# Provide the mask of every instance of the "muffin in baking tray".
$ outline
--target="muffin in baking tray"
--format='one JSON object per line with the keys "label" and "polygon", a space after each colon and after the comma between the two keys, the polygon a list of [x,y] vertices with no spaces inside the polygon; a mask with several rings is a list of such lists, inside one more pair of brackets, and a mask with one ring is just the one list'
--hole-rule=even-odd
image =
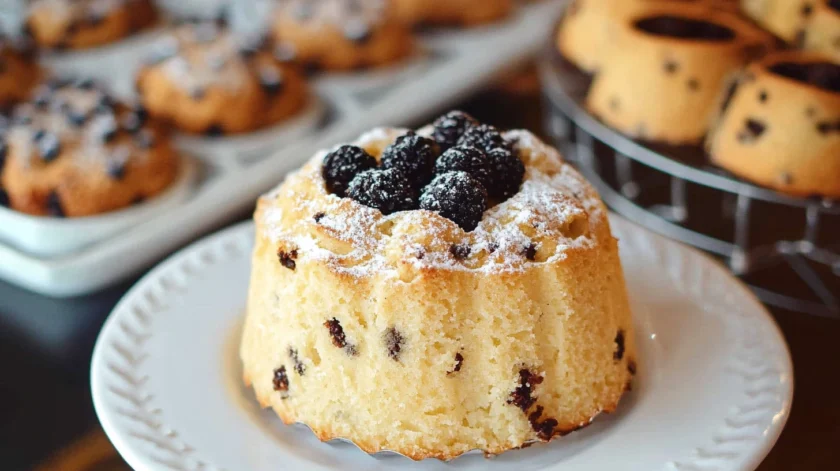
{"label": "muffin in baking tray", "polygon": [[840,66],[815,53],[786,52],[769,56],[764,60],[751,65],[741,77],[730,101],[708,142],[709,153],[713,162],[739,176],[788,194],[804,196],[815,195],[840,197]]}
{"label": "muffin in baking tray", "polygon": [[272,29],[278,55],[292,57],[312,70],[348,70],[369,68],[390,64],[405,58],[414,52],[414,43],[408,27],[397,19],[390,4],[382,0],[280,0],[276,9]]}
{"label": "muffin in baking tray", "polygon": [[450,25],[471,26],[493,22],[508,17],[514,9],[514,2],[510,0],[391,0],[397,17],[401,20],[413,25]]}
{"label": "muffin in baking tray", "polygon": [[[568,6],[558,28],[556,40],[558,50],[568,60],[584,71],[592,73],[596,71],[613,49],[623,47],[618,37],[622,24],[648,9],[674,0],[625,0],[617,2],[613,0],[574,0]],[[733,11],[737,5],[729,0],[691,0],[678,2],[683,5]]]}
{"label": "muffin in baking tray", "polygon": [[63,49],[82,49],[111,43],[134,33],[153,24],[157,17],[152,0],[34,0],[29,3],[25,27],[38,46],[46,48]]}
{"label": "muffin in baking tray", "polygon": [[250,291],[241,348],[245,380],[263,407],[272,407],[285,423],[305,422],[320,439],[349,438],[367,452],[391,449],[415,459],[431,457],[450,459],[475,448],[493,454],[566,434],[585,426],[598,414],[615,410],[637,369],[633,326],[615,239],[611,235],[607,212],[594,189],[551,148],[526,131],[501,132],[454,111],[417,132],[401,129],[375,129],[352,143],[320,153],[258,202]]}
{"label": "muffin in baking tray", "polygon": [[802,46],[806,49],[813,50],[822,53],[831,58],[835,62],[840,63],[840,0],[823,0],[817,2],[800,40]]}
{"label": "muffin in baking tray", "polygon": [[815,4],[825,0],[740,0],[743,12],[757,23],[788,43],[801,43],[803,32],[807,23],[814,11]]}
{"label": "muffin in baking tray", "polygon": [[159,194],[173,182],[179,170],[179,161],[166,136],[146,115],[142,109],[129,107],[115,100],[91,80],[66,81],[56,79],[38,87],[31,100],[15,107],[10,121],[0,134],[0,204],[25,213],[61,217],[87,216],[123,208]]}
{"label": "muffin in baking tray", "polygon": [[211,136],[248,132],[288,119],[303,110],[308,100],[308,88],[302,75],[295,66],[276,58],[264,37],[235,35],[220,24],[210,21],[198,21],[181,25],[169,36],[160,41],[155,52],[138,73],[136,85],[141,101],[151,114],[189,133],[204,133]]}
{"label": "muffin in baking tray", "polygon": [[6,107],[13,103],[26,99],[29,95],[31,88],[37,83],[40,73],[30,48],[26,44],[0,33],[0,107]]}
{"label": "muffin in baking tray", "polygon": [[586,106],[605,123],[634,138],[678,144],[695,144],[700,142],[710,127],[725,91],[727,80],[753,57],[762,53],[772,45],[772,37],[728,12],[673,4],[664,4],[634,16],[622,24],[617,40],[622,47],[609,55],[597,73],[586,99]]}

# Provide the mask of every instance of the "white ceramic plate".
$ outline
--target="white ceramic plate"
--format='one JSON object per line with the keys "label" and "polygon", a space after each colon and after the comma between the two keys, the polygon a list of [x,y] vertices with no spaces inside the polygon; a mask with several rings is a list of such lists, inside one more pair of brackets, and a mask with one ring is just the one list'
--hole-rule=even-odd
{"label": "white ceramic plate", "polygon": [[136,470],[323,470],[456,469],[700,471],[754,469],[775,443],[789,415],[793,390],[792,364],[784,341],[772,318],[747,289],[716,263],[695,251],[614,217],[613,228],[619,238],[635,316],[640,368],[633,389],[613,415],[599,417],[590,427],[545,445],[509,452],[489,461],[480,454],[468,454],[446,464],[434,459],[416,463],[397,455],[370,457],[348,443],[320,443],[305,426],[284,426],[271,411],[261,411],[252,393],[241,385],[237,342],[245,305],[253,227],[249,222],[229,229],[198,242],[155,269],[127,294],[107,321],[95,348],[92,366],[92,389],[96,410],[107,434],[128,463]]}

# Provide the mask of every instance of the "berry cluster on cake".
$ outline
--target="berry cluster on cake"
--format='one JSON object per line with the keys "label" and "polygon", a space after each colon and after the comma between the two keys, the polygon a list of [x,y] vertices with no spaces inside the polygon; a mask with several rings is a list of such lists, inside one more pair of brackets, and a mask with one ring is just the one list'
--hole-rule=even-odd
{"label": "berry cluster on cake", "polygon": [[589,424],[599,413],[614,411],[637,369],[632,320],[615,238],[611,234],[606,210],[593,188],[552,149],[527,131],[502,132],[463,113],[453,111],[420,130],[375,129],[349,144],[319,153],[259,202],[255,217],[257,227],[247,314],[240,350],[246,384],[252,386],[262,407],[272,407],[285,423],[305,422],[320,439],[349,438],[367,452],[393,450],[415,459],[450,459],[473,449],[495,454],[569,433]]}

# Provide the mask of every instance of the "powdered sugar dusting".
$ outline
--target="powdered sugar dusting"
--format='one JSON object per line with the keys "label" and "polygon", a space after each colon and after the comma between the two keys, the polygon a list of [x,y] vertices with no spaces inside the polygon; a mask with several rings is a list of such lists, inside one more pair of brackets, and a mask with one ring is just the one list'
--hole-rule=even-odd
{"label": "powdered sugar dusting", "polygon": [[[515,142],[526,168],[526,176],[519,192],[507,200],[487,210],[477,228],[466,233],[454,223],[432,212],[421,210],[404,211],[385,216],[350,199],[328,194],[320,172],[321,163],[327,152],[320,152],[302,169],[288,177],[284,183],[263,198],[257,217],[261,230],[276,244],[294,246],[298,251],[297,263],[326,262],[334,271],[360,277],[399,277],[401,270],[457,270],[491,274],[526,270],[529,266],[562,261],[570,251],[596,247],[602,234],[596,226],[607,224],[606,212],[596,193],[582,177],[563,161],[558,152],[527,131],[511,131],[504,136]],[[363,135],[354,143],[377,155],[399,136],[406,133],[407,129],[377,128]],[[469,248],[469,257],[456,257],[452,248],[457,245]],[[428,135],[430,128],[423,128],[418,133]]]}

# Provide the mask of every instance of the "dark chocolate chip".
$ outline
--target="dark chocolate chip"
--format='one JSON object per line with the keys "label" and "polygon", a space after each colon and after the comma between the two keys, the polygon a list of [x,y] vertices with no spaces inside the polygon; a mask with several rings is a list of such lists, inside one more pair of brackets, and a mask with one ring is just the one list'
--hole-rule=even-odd
{"label": "dark chocolate chip", "polygon": [[687,81],[687,85],[689,89],[695,91],[699,89],[699,82],[696,78],[692,78]]}
{"label": "dark chocolate chip", "polygon": [[624,355],[625,351],[625,334],[623,330],[619,329],[614,340],[617,347],[613,355],[614,360],[618,361],[622,359]]}
{"label": "dark chocolate chip", "polygon": [[217,137],[225,135],[224,129],[221,125],[217,124],[211,124],[204,132],[204,134],[209,137]]}
{"label": "dark chocolate chip", "polygon": [[384,342],[388,352],[388,354],[393,360],[398,361],[401,353],[404,342],[404,339],[401,333],[394,327],[389,327],[384,334]]}
{"label": "dark chocolate chip", "polygon": [[537,252],[537,247],[534,243],[530,243],[527,247],[524,248],[523,253],[523,254],[528,260],[533,261],[535,260]]}
{"label": "dark chocolate chip", "polygon": [[678,63],[672,60],[666,60],[664,64],[664,68],[665,72],[669,74],[673,74],[677,72],[678,68]]}
{"label": "dark chocolate chip", "polygon": [[471,252],[471,248],[469,245],[461,244],[451,244],[449,252],[458,260],[464,260],[468,258]]}
{"label": "dark chocolate chip", "polygon": [[292,250],[288,252],[279,249],[278,253],[278,257],[281,264],[288,269],[294,271],[296,268],[296,264],[295,259],[297,258],[298,254],[297,250]]}
{"label": "dark chocolate chip", "polygon": [[834,132],[840,132],[840,121],[831,122],[827,121],[817,123],[817,128],[818,132],[825,135]]}
{"label": "dark chocolate chip", "polygon": [[345,334],[342,327],[340,323],[336,318],[332,318],[332,319],[325,321],[324,325],[329,331],[333,345],[339,348],[345,348],[347,344]]}
{"label": "dark chocolate chip", "polygon": [[555,430],[559,423],[555,418],[548,418],[541,420],[540,419],[544,411],[543,406],[538,405],[533,412],[529,414],[528,418],[533,430],[537,433],[538,438],[544,441],[550,440],[553,436]]}
{"label": "dark chocolate chip", "polygon": [[281,392],[287,392],[289,388],[289,381],[285,366],[281,366],[281,367],[275,370],[274,369],[272,383],[273,381],[273,390]]}
{"label": "dark chocolate chip", "polygon": [[524,368],[519,370],[519,383],[506,402],[520,408],[523,412],[528,410],[536,400],[532,397],[533,387],[543,382],[543,377]]}
{"label": "dark chocolate chip", "polygon": [[321,219],[322,219],[327,215],[323,212],[317,212],[313,217],[313,218],[316,223],[320,223]]}
{"label": "dark chocolate chip", "polygon": [[744,129],[740,130],[737,136],[738,141],[742,143],[751,143],[758,139],[766,130],[767,126],[762,122],[753,118],[748,118],[745,122]]}
{"label": "dark chocolate chip", "polygon": [[463,363],[464,358],[462,354],[460,353],[456,353],[455,356],[455,365],[452,371],[448,372],[447,375],[451,375],[455,373],[460,371]]}
{"label": "dark chocolate chip", "polygon": [[807,4],[802,5],[801,11],[801,15],[804,17],[809,17],[813,12],[813,5],[809,3],[805,3]]}
{"label": "dark chocolate chip", "polygon": [[759,102],[764,103],[766,103],[768,99],[768,92],[765,90],[761,90],[758,96]]}
{"label": "dark chocolate chip", "polygon": [[126,167],[124,162],[120,161],[109,161],[106,166],[106,172],[108,176],[115,180],[121,180],[125,177]]}
{"label": "dark chocolate chip", "polygon": [[288,354],[294,365],[294,370],[302,377],[305,373],[306,369],[306,365],[302,363],[299,357],[297,350],[289,346]]}
{"label": "dark chocolate chip", "polygon": [[66,215],[61,202],[60,197],[54,190],[48,194],[46,201],[46,207],[47,213],[51,216],[60,218],[64,218]]}

